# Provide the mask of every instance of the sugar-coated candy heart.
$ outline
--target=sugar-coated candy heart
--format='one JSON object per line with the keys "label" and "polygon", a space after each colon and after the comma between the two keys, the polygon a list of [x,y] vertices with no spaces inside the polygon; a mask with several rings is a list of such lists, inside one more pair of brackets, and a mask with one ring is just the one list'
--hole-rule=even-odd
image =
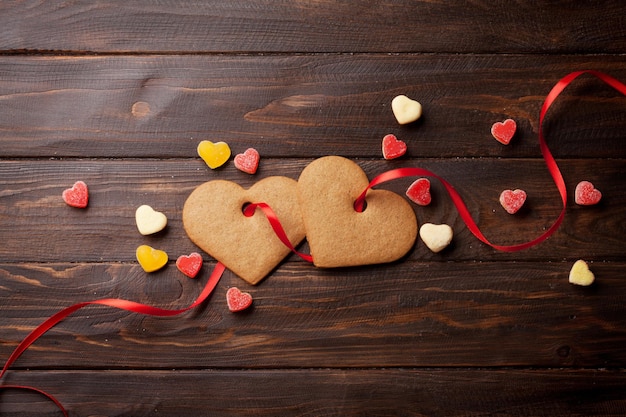
{"label": "sugar-coated candy heart", "polygon": [[453,236],[453,230],[448,224],[439,224],[425,223],[420,227],[419,234],[421,239],[432,252],[437,253],[446,248],[451,243]]}
{"label": "sugar-coated candy heart", "polygon": [[203,263],[203,259],[201,255],[197,252],[193,252],[188,255],[182,255],[177,258],[176,263],[177,268],[184,274],[190,278],[195,278],[201,268]]}
{"label": "sugar-coated candy heart", "polygon": [[257,150],[253,148],[249,148],[243,153],[237,154],[234,159],[234,163],[235,167],[243,172],[250,174],[256,173],[260,159],[260,156]]}
{"label": "sugar-coated candy heart", "polygon": [[578,183],[575,189],[575,200],[576,204],[583,205],[595,205],[601,200],[602,194],[599,190],[597,190],[591,182],[587,181],[582,181]]}
{"label": "sugar-coated candy heart", "polygon": [[249,293],[240,291],[237,287],[232,287],[227,290],[226,295],[228,307],[231,312],[237,312],[242,311],[246,309],[252,305],[253,299]]}
{"label": "sugar-coated candy heart", "polygon": [[398,123],[402,125],[416,121],[421,117],[422,111],[422,107],[420,103],[404,95],[398,95],[391,102],[392,111]]}
{"label": "sugar-coated candy heart", "polygon": [[500,203],[505,210],[510,214],[516,213],[524,204],[526,200],[527,196],[526,192],[520,189],[514,190],[504,190],[500,195],[499,199]]}
{"label": "sugar-coated candy heart", "polygon": [[421,206],[425,206],[430,204],[432,199],[430,191],[430,183],[429,179],[425,178],[419,178],[410,185],[406,191],[406,196],[412,201],[417,204]]}
{"label": "sugar-coated candy heart", "polygon": [[491,133],[496,140],[504,145],[508,145],[513,137],[516,131],[516,122],[512,119],[507,119],[502,122],[497,122],[493,124],[491,129]]}
{"label": "sugar-coated candy heart", "polygon": [[136,209],[135,216],[136,224],[139,231],[142,235],[148,235],[156,233],[164,229],[167,224],[167,217],[163,213],[156,211],[149,205],[142,205]]}
{"label": "sugar-coated candy heart", "polygon": [[384,159],[388,160],[397,158],[405,154],[407,150],[407,144],[392,134],[388,134],[383,137],[382,144],[382,151]]}
{"label": "sugar-coated candy heart", "polygon": [[583,260],[577,260],[573,265],[570,271],[569,276],[569,282],[576,285],[587,286],[591,285],[594,281],[595,277],[593,273],[589,268],[587,263]]}
{"label": "sugar-coated candy heart", "polygon": [[231,155],[231,151],[229,145],[224,142],[217,142],[215,143],[205,140],[200,142],[197,148],[197,153],[211,169],[215,169],[221,166],[227,162]]}
{"label": "sugar-coated candy heart", "polygon": [[136,257],[139,263],[146,273],[157,271],[167,264],[168,260],[168,257],[167,253],[161,250],[155,249],[150,246],[146,245],[140,245],[136,250]]}
{"label": "sugar-coated candy heart", "polygon": [[67,189],[62,192],[62,197],[66,204],[72,207],[81,208],[85,208],[88,204],[88,188],[85,182],[81,181],[77,181],[71,188]]}

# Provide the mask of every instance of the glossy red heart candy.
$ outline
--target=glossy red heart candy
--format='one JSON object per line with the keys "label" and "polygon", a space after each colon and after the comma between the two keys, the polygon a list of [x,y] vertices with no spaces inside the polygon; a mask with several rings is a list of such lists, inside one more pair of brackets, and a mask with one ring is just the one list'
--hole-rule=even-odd
{"label": "glossy red heart candy", "polygon": [[516,131],[516,122],[512,119],[508,119],[503,122],[497,122],[492,125],[491,132],[494,138],[501,143],[505,145],[509,144],[514,135]]}
{"label": "glossy red heart candy", "polygon": [[389,134],[384,137],[382,143],[382,149],[383,157],[388,160],[397,158],[405,154],[407,150],[407,146],[406,143],[400,140],[393,134]]}
{"label": "glossy red heart candy", "polygon": [[73,207],[80,208],[85,208],[88,204],[88,188],[86,184],[82,181],[77,181],[72,188],[67,189],[62,192],[62,197],[66,204]]}
{"label": "glossy red heart candy", "polygon": [[202,256],[198,252],[193,252],[189,255],[182,255],[176,259],[176,264],[177,268],[185,275],[191,278],[195,278],[202,266],[203,262]]}
{"label": "glossy red heart candy", "polygon": [[406,192],[406,196],[412,201],[419,205],[424,206],[431,204],[430,181],[426,178],[419,178],[410,185]]}
{"label": "glossy red heart candy", "polygon": [[499,200],[503,208],[510,214],[514,214],[522,207],[525,202],[527,197],[526,192],[520,189],[513,190],[504,190],[501,194]]}
{"label": "glossy red heart candy", "polygon": [[236,312],[241,311],[247,309],[251,305],[253,300],[251,295],[248,293],[240,291],[237,287],[230,287],[226,295],[228,307],[231,312]]}
{"label": "glossy red heart candy", "polygon": [[254,174],[257,170],[260,159],[260,156],[257,150],[253,148],[249,148],[243,153],[235,155],[234,162],[235,167],[243,172],[250,174]]}
{"label": "glossy red heart candy", "polygon": [[597,204],[600,200],[602,196],[601,192],[595,188],[591,182],[587,181],[582,181],[576,186],[575,193],[575,200],[576,204],[583,205],[593,205]]}

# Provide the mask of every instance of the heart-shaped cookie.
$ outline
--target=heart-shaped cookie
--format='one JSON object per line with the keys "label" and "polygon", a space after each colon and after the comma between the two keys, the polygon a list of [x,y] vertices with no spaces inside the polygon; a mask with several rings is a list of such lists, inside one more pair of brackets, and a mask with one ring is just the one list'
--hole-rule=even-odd
{"label": "heart-shaped cookie", "polygon": [[163,213],[156,211],[149,205],[141,205],[136,210],[135,214],[136,224],[139,232],[143,235],[148,235],[156,233],[164,229],[167,224],[167,217]]}
{"label": "heart-shaped cookie", "polygon": [[339,267],[382,263],[394,261],[405,255],[413,247],[417,234],[417,221],[411,205],[401,196],[393,192],[385,190],[369,190],[366,196],[366,208],[361,212],[357,212],[354,207],[355,200],[365,190],[369,183],[367,176],[357,164],[348,159],[337,156],[327,156],[313,161],[302,172],[298,181],[298,194],[307,236],[314,264],[320,267]]}
{"label": "heart-shaped cookie", "polygon": [[421,117],[422,111],[422,107],[419,102],[404,95],[398,95],[391,102],[392,111],[398,123],[402,125],[416,121]]}
{"label": "heart-shaped cookie", "polygon": [[582,181],[577,184],[575,191],[575,200],[576,204],[581,205],[595,205],[600,201],[602,197],[602,193],[597,189],[594,186],[591,182],[587,181]]}
{"label": "heart-shaped cookie", "polygon": [[516,131],[516,122],[512,119],[507,119],[502,122],[497,122],[492,125],[491,132],[493,137],[499,142],[505,145],[508,145],[513,137]]}
{"label": "heart-shaped cookie", "polygon": [[248,203],[267,203],[278,217],[291,243],[295,246],[305,238],[305,232],[297,197],[296,181],[286,177],[275,176],[262,179],[247,190],[233,182],[222,180],[209,181],[196,188],[190,195],[184,204],[182,218],[185,231],[194,243],[250,284],[256,284],[272,271],[290,251],[276,235],[266,216],[259,209],[250,217],[243,215],[242,208]]}
{"label": "heart-shaped cookie", "polygon": [[570,271],[569,276],[569,282],[576,285],[587,286],[591,285],[594,281],[595,277],[593,273],[589,268],[587,263],[583,260],[577,260],[573,265]]}

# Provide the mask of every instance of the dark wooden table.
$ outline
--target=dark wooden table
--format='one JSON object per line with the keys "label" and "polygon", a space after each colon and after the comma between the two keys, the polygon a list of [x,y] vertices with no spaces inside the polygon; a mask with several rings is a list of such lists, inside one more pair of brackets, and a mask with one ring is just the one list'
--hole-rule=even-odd
{"label": "dark wooden table", "polygon": [[[267,176],[284,175],[295,179],[314,158],[336,154],[355,160],[370,177],[396,167],[427,167],[454,185],[488,239],[502,246],[524,242],[541,235],[558,217],[562,204],[539,150],[539,112],[547,94],[560,78],[573,71],[594,68],[626,82],[626,8],[623,2],[395,1],[96,1],[2,1],[0,8],[0,349],[2,364],[27,334],[52,314],[79,302],[114,297],[174,310],[193,303],[216,263],[208,254],[199,278],[187,279],[173,264],[177,256],[198,250],[183,231],[182,207],[191,190],[207,180],[226,179],[248,187]],[[456,232],[451,247],[432,254],[419,239],[406,257],[390,264],[340,269],[318,269],[292,254],[263,282],[252,287],[227,270],[211,297],[200,307],[175,317],[154,317],[93,305],[77,311],[40,338],[13,364],[0,383],[34,386],[56,397],[73,416],[626,416],[626,190],[626,98],[590,75],[583,75],[564,91],[547,114],[543,131],[565,179],[569,199],[563,224],[546,242],[520,252],[500,252],[480,242],[468,230],[441,184],[433,179],[433,204],[414,208],[419,223],[448,223]],[[195,152],[200,140],[226,141],[235,154],[254,146],[261,154],[260,169],[254,176],[237,171],[231,160],[219,170],[210,170]],[[61,416],[54,403],[32,391],[0,390],[0,415]],[[167,230],[151,237],[138,234],[133,213],[144,203],[168,215]],[[401,127],[394,119],[389,102],[400,93],[421,101],[425,112],[419,122]],[[163,270],[147,275],[136,262],[135,249],[145,243],[166,251],[171,260]],[[498,194],[505,188],[523,188],[529,195],[523,212],[509,216],[498,203]],[[604,194],[600,204],[583,208],[573,202],[573,189],[580,180],[591,180]],[[90,203],[86,210],[69,208],[60,193],[79,179],[90,187]],[[224,294],[233,285],[253,295],[254,307],[240,314],[229,313]],[[568,283],[569,269],[577,259],[586,259],[596,277],[596,284],[584,288]],[[391,132],[408,144],[407,156],[388,162],[381,157],[381,138]],[[509,146],[500,145],[490,135],[491,124],[510,117],[518,122],[518,132]],[[403,195],[411,179],[403,179],[380,186]]]}

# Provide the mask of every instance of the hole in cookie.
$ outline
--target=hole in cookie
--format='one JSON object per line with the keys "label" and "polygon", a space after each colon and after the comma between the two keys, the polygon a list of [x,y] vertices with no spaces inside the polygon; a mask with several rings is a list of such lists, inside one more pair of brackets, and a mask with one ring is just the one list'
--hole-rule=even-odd
{"label": "hole in cookie", "polygon": [[242,213],[247,217],[252,217],[254,214],[256,207],[255,205],[250,202],[247,202],[242,205]]}
{"label": "hole in cookie", "polygon": [[365,211],[367,207],[367,201],[365,200],[356,200],[353,205],[353,207],[355,211],[360,213]]}

